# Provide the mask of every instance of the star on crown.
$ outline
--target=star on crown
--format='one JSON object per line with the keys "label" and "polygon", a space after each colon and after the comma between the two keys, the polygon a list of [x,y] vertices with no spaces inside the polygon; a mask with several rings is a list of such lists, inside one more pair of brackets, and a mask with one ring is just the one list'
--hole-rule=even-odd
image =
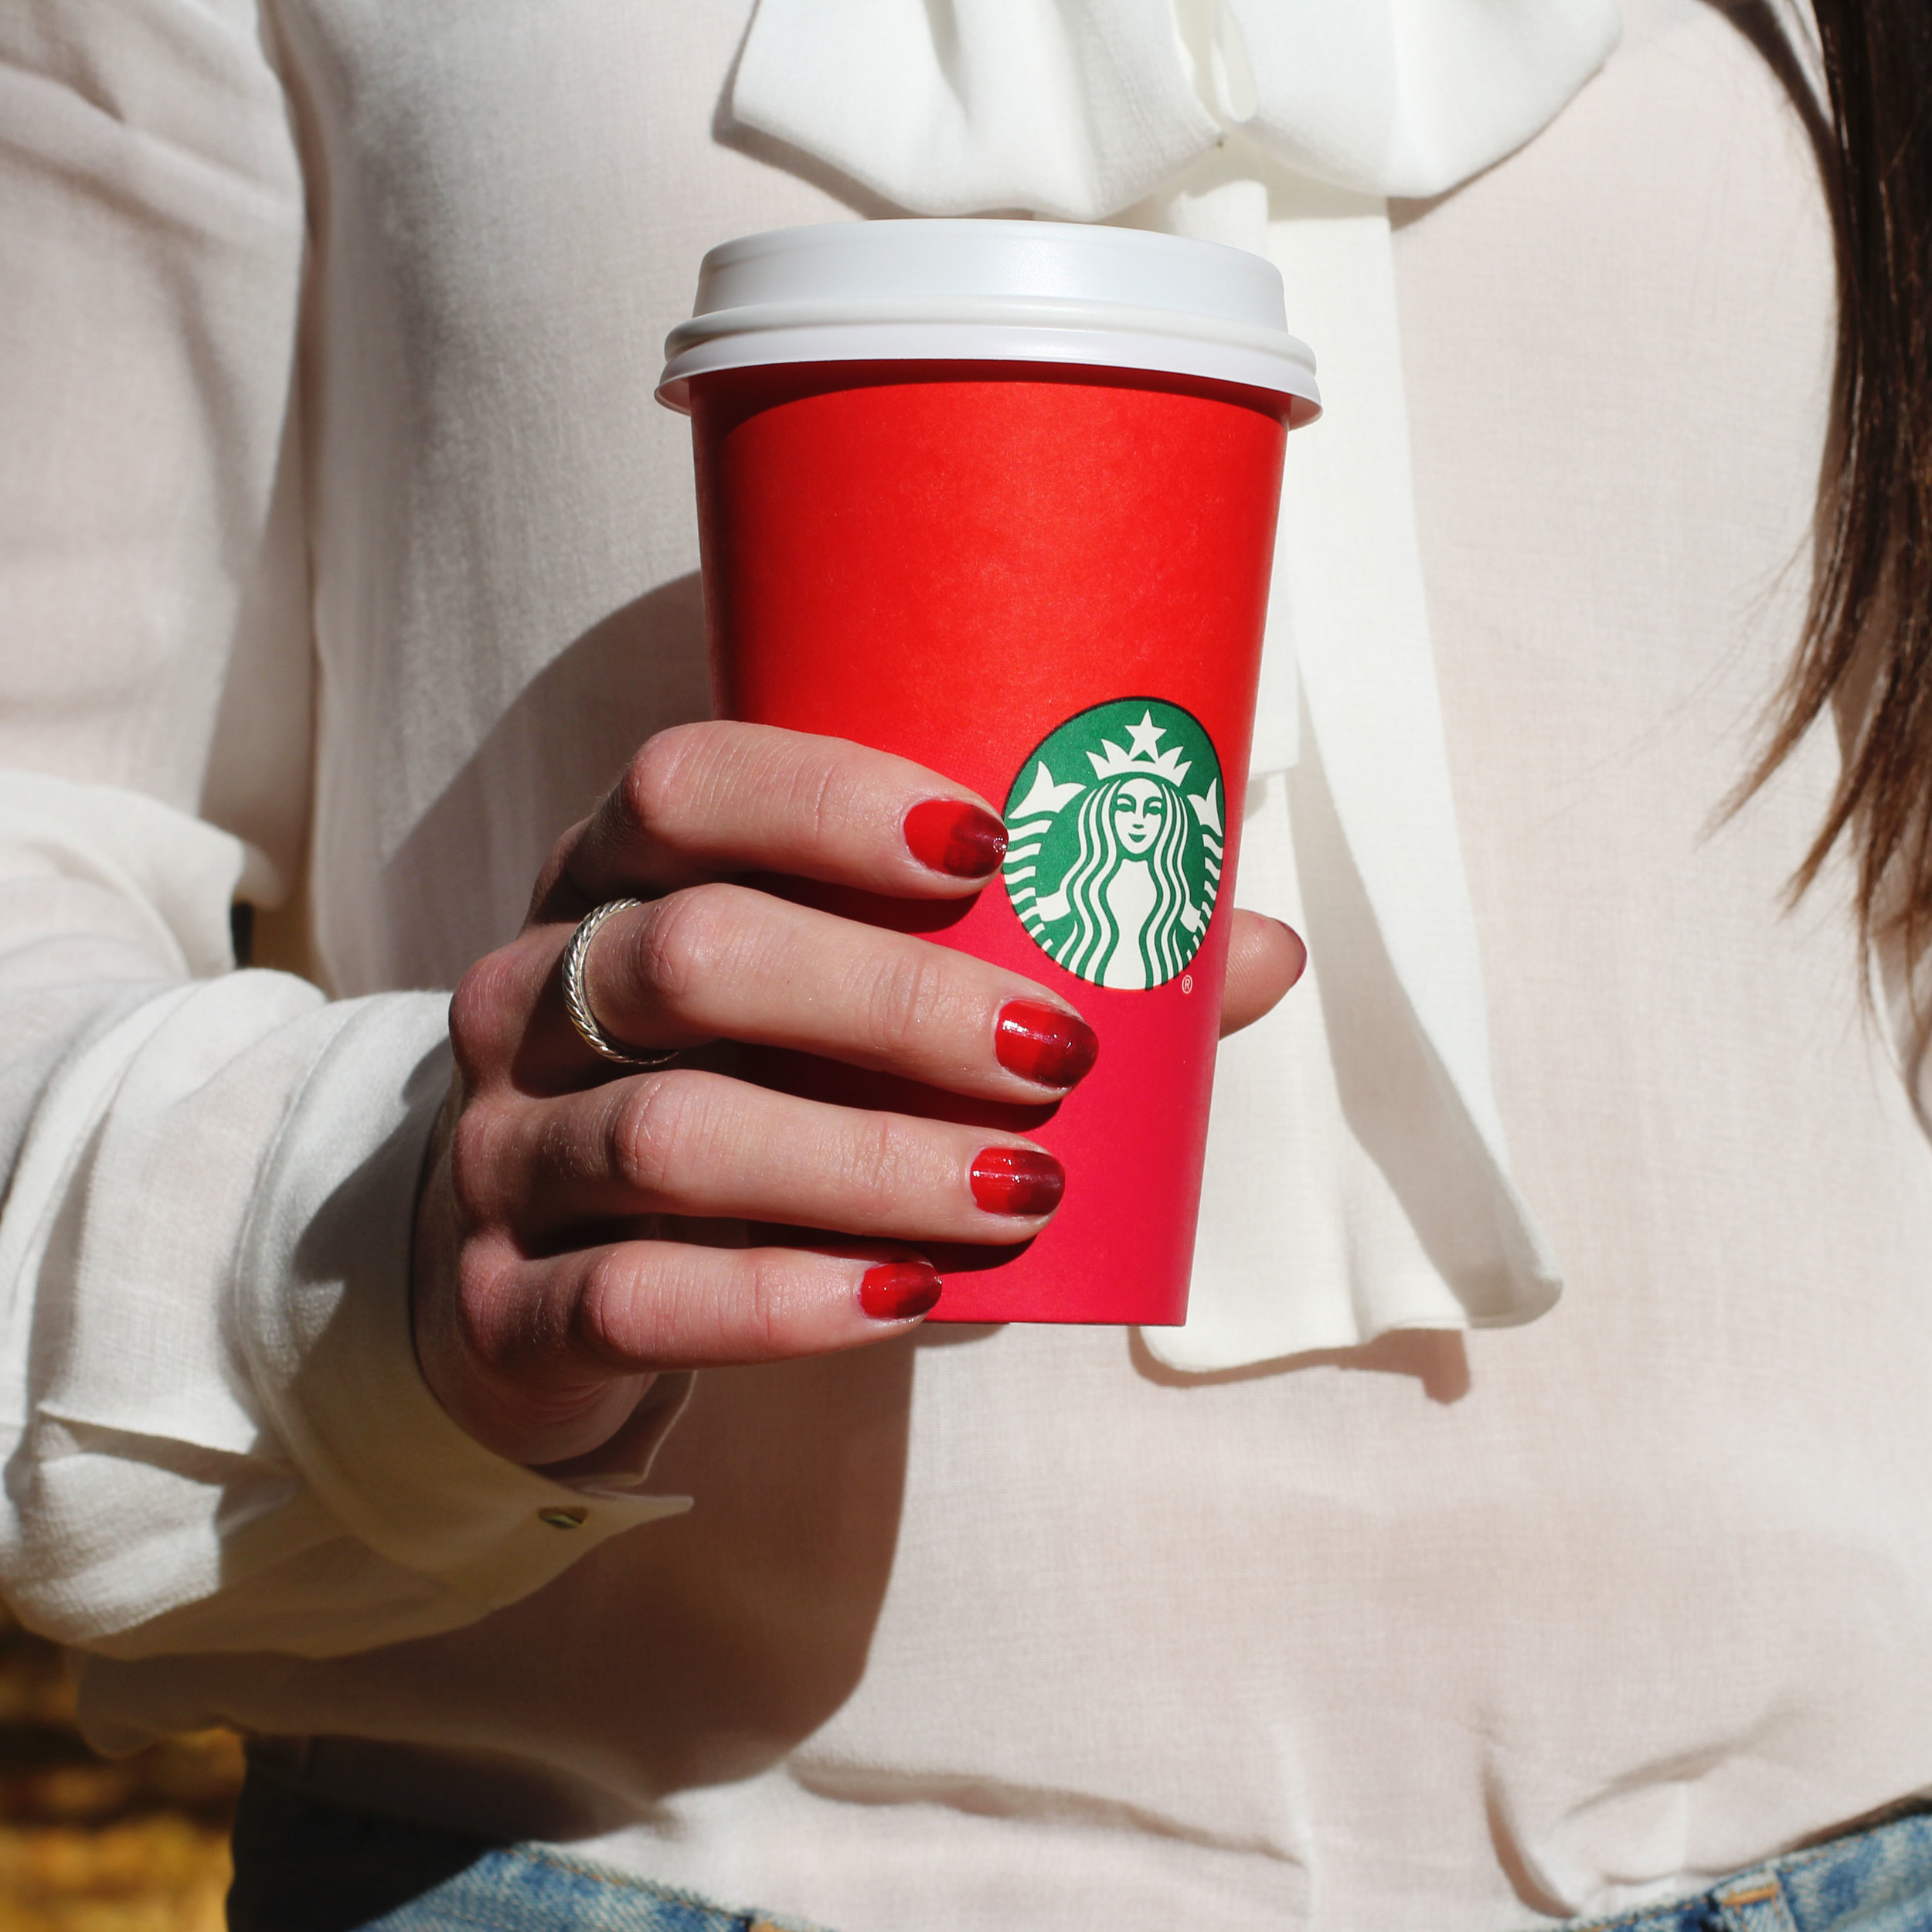
{"label": "star on crown", "polygon": [[1156,775],[1179,786],[1190,769],[1190,763],[1182,760],[1179,746],[1161,753],[1158,750],[1158,740],[1166,734],[1165,728],[1153,724],[1150,710],[1145,710],[1141,723],[1128,727],[1131,750],[1125,749],[1109,739],[1102,739],[1103,752],[1086,753],[1100,780],[1124,774]]}

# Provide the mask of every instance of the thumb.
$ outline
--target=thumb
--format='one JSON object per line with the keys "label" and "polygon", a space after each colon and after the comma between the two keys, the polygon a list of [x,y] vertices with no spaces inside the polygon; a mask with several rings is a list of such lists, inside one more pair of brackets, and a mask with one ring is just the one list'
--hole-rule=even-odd
{"label": "thumb", "polygon": [[1281,921],[1247,910],[1233,911],[1220,1029],[1223,1038],[1253,1023],[1273,1009],[1301,976],[1308,960],[1307,947],[1298,933]]}

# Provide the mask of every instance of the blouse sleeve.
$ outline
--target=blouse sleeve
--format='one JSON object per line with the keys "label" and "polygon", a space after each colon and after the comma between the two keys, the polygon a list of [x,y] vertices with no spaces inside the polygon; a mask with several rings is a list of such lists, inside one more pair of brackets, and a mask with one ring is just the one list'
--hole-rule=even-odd
{"label": "blouse sleeve", "polygon": [[234,969],[227,919],[236,893],[272,903],[297,870],[308,793],[310,677],[296,350],[305,261],[304,189],[286,100],[252,0],[70,0],[0,12],[0,1585],[27,1621],[63,1639],[123,1655],[191,1648],[348,1651],[462,1624],[539,1587],[611,1533],[684,1506],[639,1489],[686,1385],[662,1378],[597,1476],[563,1486],[492,1456],[448,1420],[415,1369],[406,1308],[410,1228],[423,1147],[448,1075],[443,998],[420,993],[338,1002],[291,975]]}

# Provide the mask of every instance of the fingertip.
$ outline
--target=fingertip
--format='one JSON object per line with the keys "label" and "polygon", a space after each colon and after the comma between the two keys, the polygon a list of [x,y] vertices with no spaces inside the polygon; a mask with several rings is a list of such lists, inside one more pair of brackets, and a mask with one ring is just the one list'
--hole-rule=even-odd
{"label": "fingertip", "polygon": [[908,851],[925,869],[954,879],[988,878],[999,866],[1005,855],[1009,838],[1003,822],[985,808],[968,800],[933,798],[913,804],[904,815],[901,829]]}
{"label": "fingertip", "polygon": [[1009,1000],[1000,1007],[995,1022],[995,1053],[1002,1067],[1036,1084],[1060,1090],[1071,1089],[1090,1071],[1099,1055],[1098,1035],[1079,1015],[1036,1001]]}
{"label": "fingertip", "polygon": [[1063,1165],[1044,1149],[1030,1146],[995,1145],[984,1148],[973,1158],[969,1172],[970,1189],[976,1205],[984,1212],[1009,1217],[1030,1219],[1050,1215],[1058,1208],[1064,1192],[1066,1175]]}
{"label": "fingertip", "polygon": [[1220,1030],[1223,1038],[1265,1016],[1301,978],[1308,963],[1308,949],[1298,933],[1278,918],[1239,910],[1230,941]]}
{"label": "fingertip", "polygon": [[904,1324],[924,1318],[938,1302],[943,1292],[943,1280],[929,1263],[920,1257],[906,1257],[876,1264],[866,1270],[861,1278],[858,1298],[866,1317],[878,1322]]}

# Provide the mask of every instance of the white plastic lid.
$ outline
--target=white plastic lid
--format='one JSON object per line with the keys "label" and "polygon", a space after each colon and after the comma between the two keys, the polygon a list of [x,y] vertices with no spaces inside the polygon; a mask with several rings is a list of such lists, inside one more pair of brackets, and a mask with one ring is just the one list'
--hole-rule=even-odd
{"label": "white plastic lid", "polygon": [[1289,399],[1289,422],[1298,427],[1320,412],[1312,351],[1287,331],[1281,277],[1266,259],[1240,249],[1141,230],[1027,220],[916,219],[832,223],[753,234],[713,248],[702,262],[692,318],[670,332],[658,397],[671,407],[685,410],[690,379],[714,371],[786,363],[888,360],[987,360],[1095,366],[1174,373],[1273,392]]}

